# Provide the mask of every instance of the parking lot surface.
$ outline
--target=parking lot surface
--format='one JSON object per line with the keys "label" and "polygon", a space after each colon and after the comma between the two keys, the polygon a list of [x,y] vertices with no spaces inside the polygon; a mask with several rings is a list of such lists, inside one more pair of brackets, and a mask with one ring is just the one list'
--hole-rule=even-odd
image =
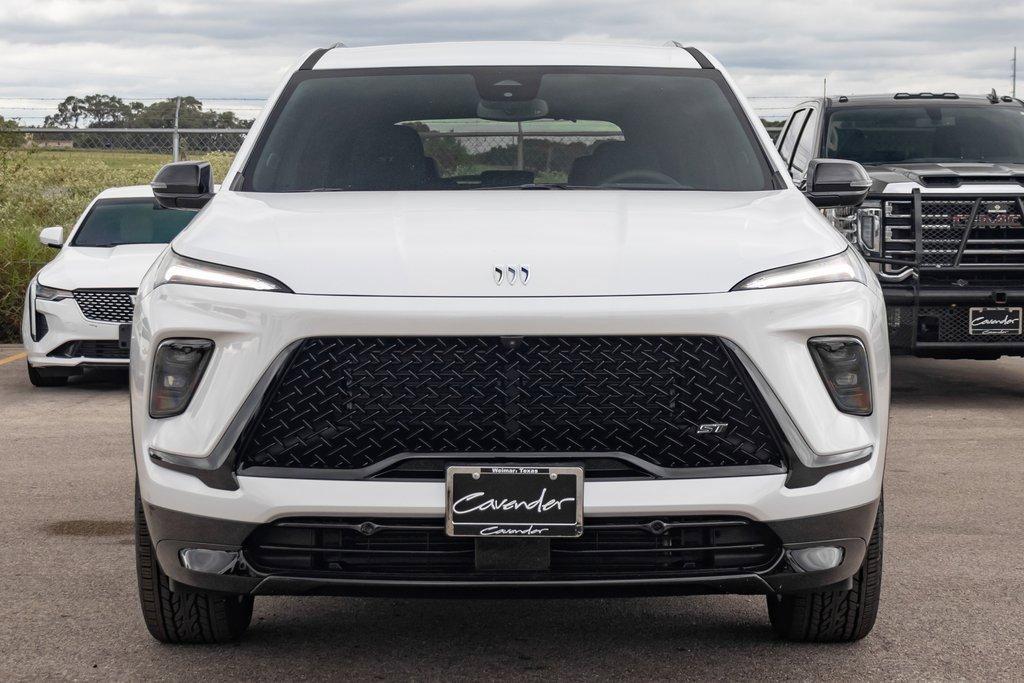
{"label": "parking lot surface", "polygon": [[158,645],[145,631],[137,603],[131,530],[133,476],[125,374],[93,375],[63,388],[35,389],[28,382],[18,347],[0,347],[0,678],[153,679],[454,678],[665,679],[913,679],[930,678],[1019,679],[1024,673],[1024,572],[1020,549],[1024,522],[1024,359],[1006,359],[996,362],[896,359],[886,490],[886,548],[882,608],[874,633],[854,645],[794,645],[775,640],[769,628],[763,598],[744,596],[544,601],[460,601],[323,598],[259,598],[250,632],[241,643],[222,647],[180,647]]}

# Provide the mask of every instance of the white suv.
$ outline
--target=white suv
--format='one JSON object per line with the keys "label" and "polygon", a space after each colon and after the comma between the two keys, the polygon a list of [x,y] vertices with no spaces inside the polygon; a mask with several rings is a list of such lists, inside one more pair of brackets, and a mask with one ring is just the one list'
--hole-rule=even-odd
{"label": "white suv", "polygon": [[805,194],[795,187],[759,122],[719,63],[694,48],[484,42],[314,50],[287,77],[250,133],[216,195],[205,163],[170,164],[153,181],[157,200],[169,207],[204,210],[149,271],[141,287],[132,344],[131,395],[138,487],[136,523],[140,595],[149,632],[164,642],[225,641],[239,636],[251,619],[254,596],[280,594],[546,596],[716,592],[766,594],[772,625],[794,640],[841,641],[862,638],[873,626],[879,598],[882,546],[882,482],[890,388],[885,313],[877,280],[815,207],[858,204],[869,184],[862,167],[844,160],[813,161]]}
{"label": "white suv", "polygon": [[129,361],[128,345],[136,291],[143,276],[166,246],[191,220],[192,214],[164,209],[155,200],[149,186],[115,187],[101,192],[86,208],[70,231],[66,243],[60,226],[44,228],[39,235],[43,244],[60,250],[59,254],[38,272],[27,288],[22,325],[22,338],[26,350],[29,379],[34,386],[59,386],[88,367],[127,366]]}

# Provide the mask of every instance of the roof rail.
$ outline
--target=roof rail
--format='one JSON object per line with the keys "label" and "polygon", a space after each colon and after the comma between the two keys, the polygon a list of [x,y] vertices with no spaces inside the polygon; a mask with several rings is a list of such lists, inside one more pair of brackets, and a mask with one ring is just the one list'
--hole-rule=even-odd
{"label": "roof rail", "polygon": [[340,48],[346,48],[347,46],[341,42],[337,42],[326,48],[318,48],[312,52],[299,68],[299,70],[311,70],[323,55],[331,49]]}
{"label": "roof rail", "polygon": [[687,51],[694,59],[697,62],[701,69],[714,69],[714,66],[700,50],[694,47],[684,46],[679,41],[671,40],[664,43],[663,47],[675,47]]}
{"label": "roof rail", "polygon": [[935,93],[929,92],[912,93],[904,92],[899,92],[894,95],[893,99],[959,99],[959,94],[952,92]]}

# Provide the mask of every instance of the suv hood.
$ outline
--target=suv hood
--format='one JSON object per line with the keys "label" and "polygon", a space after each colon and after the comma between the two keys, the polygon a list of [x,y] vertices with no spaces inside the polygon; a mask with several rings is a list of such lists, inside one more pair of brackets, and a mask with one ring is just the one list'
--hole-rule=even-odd
{"label": "suv hood", "polygon": [[[798,191],[742,192],[535,190],[468,190],[464,191],[265,194],[226,192],[218,194],[172,245],[183,256],[268,274],[302,294],[409,296],[558,296],[674,294],[724,292],[755,272],[839,253],[847,244]],[[529,266],[529,282],[495,283],[494,268],[510,266]]]}
{"label": "suv hood", "polygon": [[65,246],[56,257],[39,272],[38,280],[47,286],[72,290],[80,288],[138,288],[142,278],[160,253],[166,248],[167,244],[127,244],[114,247],[87,247]]}
{"label": "suv hood", "polygon": [[1024,164],[1002,163],[965,163],[926,163],[875,165],[865,167],[874,182],[873,192],[881,192],[889,184],[909,181],[925,187],[947,188],[960,186],[964,184],[1024,184]]}

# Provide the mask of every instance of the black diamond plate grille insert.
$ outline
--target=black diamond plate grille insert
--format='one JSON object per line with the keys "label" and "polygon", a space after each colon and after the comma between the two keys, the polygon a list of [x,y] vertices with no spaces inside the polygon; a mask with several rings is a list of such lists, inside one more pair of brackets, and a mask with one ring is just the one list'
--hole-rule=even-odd
{"label": "black diamond plate grille insert", "polygon": [[76,301],[87,319],[103,322],[120,323],[131,323],[134,309],[132,298],[136,291],[132,289],[93,289],[91,290],[75,290],[73,294]]}
{"label": "black diamond plate grille insert", "polygon": [[[719,339],[711,337],[634,337],[420,338],[335,337],[307,339],[300,344],[240,442],[239,466],[339,469],[360,469],[400,453],[576,453],[625,452],[665,468],[764,465],[783,466],[783,456],[770,415],[753,393],[744,371]],[[721,432],[698,434],[699,425],[727,424]]]}

